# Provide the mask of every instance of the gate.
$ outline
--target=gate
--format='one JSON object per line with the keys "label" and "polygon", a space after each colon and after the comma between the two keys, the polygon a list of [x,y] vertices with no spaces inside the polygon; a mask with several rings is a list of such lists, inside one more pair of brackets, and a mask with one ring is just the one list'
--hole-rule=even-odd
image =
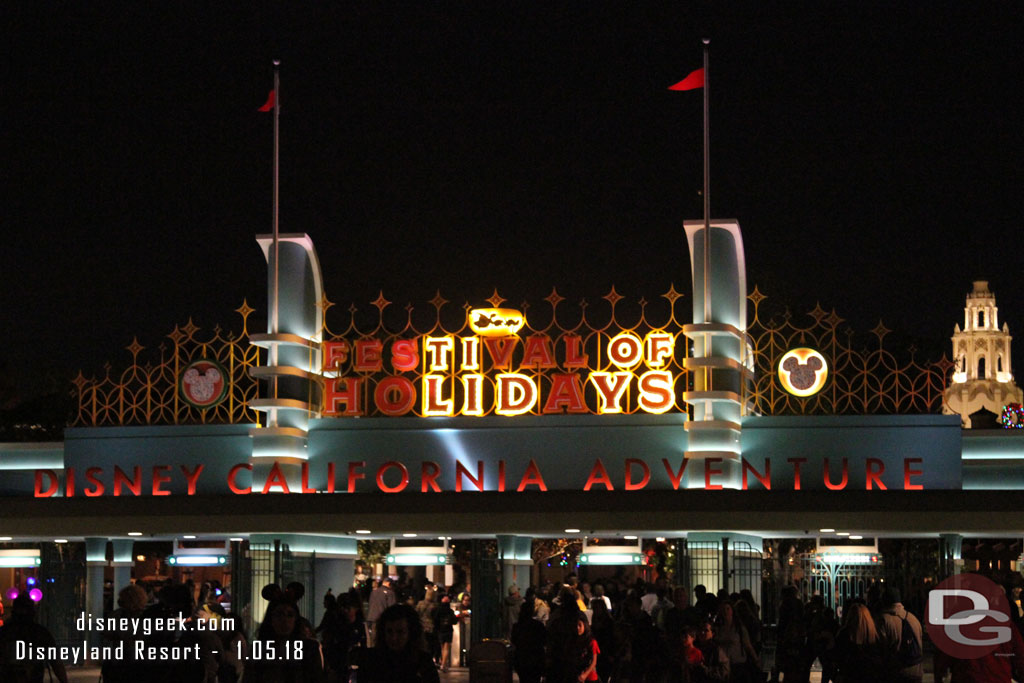
{"label": "gate", "polygon": [[753,596],[756,604],[760,605],[762,600],[763,556],[762,548],[753,546],[749,543],[744,541],[733,541],[730,548],[728,569],[729,575],[728,588],[730,593],[749,590]]}
{"label": "gate", "polygon": [[799,584],[801,598],[805,601],[815,594],[820,594],[823,598],[826,606],[832,609],[839,618],[843,606],[850,598],[865,596],[868,586],[882,578],[884,567],[881,555],[871,555],[867,562],[860,561],[860,556],[851,556],[859,559],[848,559],[841,556],[831,557],[814,554],[802,554],[799,560],[804,572]]}
{"label": "gate", "polygon": [[263,586],[274,582],[274,553],[272,544],[246,542],[237,544],[237,551],[233,551],[232,562],[232,611],[245,629],[250,639],[254,638],[264,615],[267,603],[260,595]]}
{"label": "gate", "polygon": [[730,593],[749,590],[757,603],[761,603],[763,567],[763,554],[761,549],[745,541],[729,541],[726,536],[719,540],[681,540],[677,542],[677,582],[692,591],[694,586],[703,585],[712,596],[724,587]]}
{"label": "gate", "polygon": [[278,583],[283,588],[294,582],[301,583],[305,590],[304,594],[297,602],[300,615],[312,622],[314,618],[314,610],[316,603],[316,592],[314,567],[315,557],[315,552],[311,553],[309,557],[294,556],[287,544],[283,544],[281,548],[280,575]]}
{"label": "gate", "polygon": [[687,576],[690,588],[700,585],[705,586],[710,594],[715,594],[722,585],[722,573],[720,549],[720,541],[685,541],[685,560],[683,564],[688,568]]}
{"label": "gate", "polygon": [[305,594],[297,603],[300,615],[312,621],[316,602],[316,588],[314,578],[315,553],[310,557],[301,557],[293,555],[288,544],[272,543],[239,543],[232,555],[232,611],[246,630],[250,638],[254,637],[264,616],[268,603],[261,595],[262,589],[269,584],[277,584],[283,588],[293,582],[303,583]]}

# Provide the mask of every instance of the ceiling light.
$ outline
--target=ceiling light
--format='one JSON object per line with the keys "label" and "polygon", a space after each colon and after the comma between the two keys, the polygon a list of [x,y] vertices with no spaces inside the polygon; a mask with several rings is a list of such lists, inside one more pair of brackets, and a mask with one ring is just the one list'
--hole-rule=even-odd
{"label": "ceiling light", "polygon": [[834,533],[836,529],[832,528],[822,528],[818,530],[821,533]]}
{"label": "ceiling light", "polygon": [[68,539],[58,538],[59,539],[55,539],[54,542],[60,544],[67,543],[68,541]]}
{"label": "ceiling light", "polygon": [[197,536],[189,534],[191,535],[185,535],[181,538],[186,539],[196,539],[196,537]]}
{"label": "ceiling light", "polygon": [[403,537],[410,538],[416,537],[418,535],[415,533],[403,533]]}
{"label": "ceiling light", "polygon": [[233,537],[228,539],[230,540],[228,541],[235,542],[240,542],[244,541],[244,539],[240,537]]}
{"label": "ceiling light", "polygon": [[581,529],[575,528],[567,528],[566,530],[565,528],[565,533],[579,533]]}
{"label": "ceiling light", "polygon": [[373,533],[369,530],[362,529],[360,530],[356,530],[356,532],[354,533],[361,534],[368,534]]}
{"label": "ceiling light", "polygon": [[132,532],[128,532],[127,536],[136,537],[141,536],[144,534],[142,532],[134,531]]}
{"label": "ceiling light", "polygon": [[624,538],[626,540],[636,540],[639,538],[635,535],[625,535]]}
{"label": "ceiling light", "polygon": [[850,535],[849,532],[839,532],[838,531],[837,536],[848,536]]}
{"label": "ceiling light", "polygon": [[863,536],[859,535],[852,535],[848,537],[852,540],[862,540],[863,538]]}

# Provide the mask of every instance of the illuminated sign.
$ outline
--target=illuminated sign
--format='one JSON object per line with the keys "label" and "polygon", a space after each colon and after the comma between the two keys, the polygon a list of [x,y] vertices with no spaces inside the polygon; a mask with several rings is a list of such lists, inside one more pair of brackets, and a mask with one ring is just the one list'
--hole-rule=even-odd
{"label": "illuminated sign", "polygon": [[468,322],[470,327],[475,334],[485,337],[498,337],[515,335],[523,326],[525,322],[524,316],[518,310],[502,308],[488,308],[484,309],[471,309],[468,315]]}
{"label": "illuminated sign", "polygon": [[582,566],[586,564],[593,565],[614,565],[645,564],[645,556],[641,554],[592,553],[579,555],[579,562]]}
{"label": "illuminated sign", "polygon": [[191,554],[178,554],[167,557],[168,564],[176,566],[215,566],[227,564],[227,556],[220,554],[211,554],[207,555]]}
{"label": "illuminated sign", "polygon": [[795,348],[783,355],[779,362],[778,371],[779,380],[786,391],[798,397],[806,397],[814,395],[823,388],[828,376],[828,368],[826,360],[818,351],[808,348]]}
{"label": "illuminated sign", "polygon": [[[423,335],[414,339],[370,337],[332,340],[323,342],[324,372],[326,379],[323,415],[337,417],[418,415],[423,417],[546,414],[617,414],[683,412],[687,409],[681,397],[685,387],[676,382],[686,344],[677,344],[677,334],[655,329],[642,335],[633,331],[577,333],[565,332],[556,337],[538,333],[523,337],[510,333],[524,318],[510,309],[472,309],[469,325],[481,335]],[[481,320],[492,320],[479,328]]]}
{"label": "illuminated sign", "polygon": [[[574,490],[591,491],[639,491],[651,488],[722,490],[726,485],[720,457],[689,459],[681,455],[675,458],[623,457],[616,465],[598,458],[565,471],[557,468],[558,485],[550,487],[540,466],[533,457],[514,463],[505,459],[477,460],[470,464],[456,460],[453,466],[431,459],[375,463],[365,460],[329,461],[313,465],[301,462],[299,481],[290,481],[282,464],[274,460],[268,472],[257,481],[252,463],[243,462],[232,465],[222,477],[228,493],[239,495],[262,494],[337,494],[375,491],[385,493],[506,492]],[[76,467],[67,467],[60,473],[50,469],[35,470],[33,497],[162,496],[172,495],[171,485],[183,484],[187,496],[196,496],[204,465],[172,467],[168,465],[135,466],[126,471],[115,465],[112,472],[100,467],[85,467],[84,478]],[[888,471],[880,459],[867,457],[863,483],[853,481],[844,458],[842,482],[830,482],[828,468],[822,474],[827,491],[861,488],[865,490],[923,490],[923,458],[903,458]],[[756,463],[740,457],[741,489],[773,490],[772,459]],[[802,468],[807,458],[774,460],[775,468],[788,467],[787,479],[775,478],[775,488],[797,491],[811,487]],[[634,554],[633,548],[600,548],[605,552]],[[694,484],[683,483],[688,470]],[[588,554],[600,554],[595,549],[585,548]],[[181,558],[185,553],[179,549],[174,556]],[[429,548],[417,552],[432,555]]]}
{"label": "illuminated sign", "polygon": [[5,550],[0,550],[0,568],[28,568],[37,567],[41,565],[40,552],[38,549],[9,549]]}
{"label": "illuminated sign", "polygon": [[227,397],[229,386],[229,375],[222,365],[211,359],[199,359],[187,365],[181,373],[178,386],[181,398],[194,407],[202,409],[211,408],[221,403]]}
{"label": "illuminated sign", "polygon": [[432,565],[444,565],[448,563],[448,556],[441,554],[418,554],[407,553],[403,554],[388,554],[385,562],[389,565],[413,566]]}

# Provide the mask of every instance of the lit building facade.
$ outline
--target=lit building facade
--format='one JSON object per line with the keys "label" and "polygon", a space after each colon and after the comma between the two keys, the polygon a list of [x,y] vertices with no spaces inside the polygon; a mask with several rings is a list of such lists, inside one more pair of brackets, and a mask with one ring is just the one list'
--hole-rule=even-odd
{"label": "lit building facade", "polygon": [[[780,562],[768,538],[815,538],[814,573],[835,579],[836,568],[879,565],[879,537],[931,539],[944,571],[956,571],[964,537],[1019,537],[1024,529],[1024,443],[1013,430],[965,431],[960,423],[972,412],[959,387],[988,381],[1008,388],[984,406],[1020,396],[1012,381],[1008,330],[999,330],[994,299],[981,282],[969,298],[964,330],[953,336],[957,365],[899,365],[882,345],[887,329],[876,327],[877,348],[855,352],[836,313],[816,308],[809,323],[762,321],[760,291],[748,294],[741,236],[736,221],[714,221],[706,243],[703,224],[687,224],[694,294],[691,308],[675,288],[623,315],[623,296],[611,289],[598,316],[591,307],[569,310],[554,289],[542,308],[513,309],[498,295],[464,308],[437,295],[429,322],[384,322],[390,303],[381,294],[363,318],[354,309],[332,330],[315,248],[306,234],[260,239],[273,281],[279,283],[275,330],[249,332],[250,306],[242,304],[242,333],[201,337],[194,325],[175,329],[158,363],[143,361],[143,346],[133,342],[131,367],[118,377],[76,381],[80,410],[63,443],[1,446],[4,551],[25,552],[26,560],[8,560],[8,586],[33,572],[54,578],[53,593],[83,585],[80,608],[102,612],[104,578],[118,588],[137,576],[139,542],[173,542],[173,566],[230,570],[235,601],[255,624],[265,606],[258,594],[263,582],[299,577],[309,586],[308,611],[316,619],[324,590],[344,591],[359,571],[358,541],[367,538],[389,541],[388,566],[451,584],[452,545],[470,546],[475,638],[498,634],[500,598],[512,583],[522,586],[538,578],[537,539],[581,538],[572,566],[584,571],[651,576],[645,539],[671,543],[676,581],[730,590],[749,589],[766,602],[781,586],[762,583],[764,562]],[[702,245],[711,244],[706,278]]]}

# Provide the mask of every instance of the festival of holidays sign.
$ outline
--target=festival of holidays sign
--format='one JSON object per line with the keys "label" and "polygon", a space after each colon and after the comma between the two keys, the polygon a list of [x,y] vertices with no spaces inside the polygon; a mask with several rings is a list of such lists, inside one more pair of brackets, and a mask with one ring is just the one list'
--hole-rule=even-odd
{"label": "festival of holidays sign", "polygon": [[534,333],[523,336],[516,334],[525,321],[519,311],[495,308],[469,310],[469,335],[374,336],[323,342],[325,385],[324,415],[334,417],[379,416],[502,416],[562,414],[619,414],[685,412],[683,372],[686,343],[681,331],[572,330],[553,334]]}

